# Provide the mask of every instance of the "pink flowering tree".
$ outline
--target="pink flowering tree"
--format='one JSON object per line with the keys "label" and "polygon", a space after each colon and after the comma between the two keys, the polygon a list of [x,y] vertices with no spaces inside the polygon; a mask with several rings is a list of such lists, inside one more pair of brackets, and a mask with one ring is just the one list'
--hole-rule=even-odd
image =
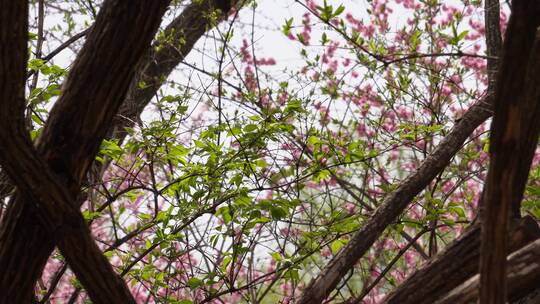
{"label": "pink flowering tree", "polygon": [[[377,0],[361,1],[163,1],[126,8],[133,18],[121,18],[123,1],[32,1],[27,7],[0,0],[0,48],[11,48],[10,39],[21,39],[19,50],[0,54],[0,80],[9,79],[5,71],[18,71],[18,92],[26,101],[13,111],[7,97],[2,97],[2,142],[8,142],[13,134],[27,140],[0,148],[1,197],[0,266],[6,272],[0,280],[0,302],[79,303],[332,303],[457,303],[479,298],[477,284],[484,289],[501,280],[506,287],[506,273],[485,274],[490,251],[514,252],[508,262],[508,285],[498,297],[526,301],[540,272],[533,253],[538,251],[540,208],[540,156],[537,147],[538,97],[533,89],[540,78],[532,71],[539,57],[533,30],[540,24],[538,6],[517,0],[514,8],[496,1]],[[498,233],[482,214],[498,214],[494,188],[517,192],[502,214],[507,221]],[[500,111],[509,95],[500,83],[510,83],[523,102]],[[512,176],[509,188],[495,186],[499,176]],[[518,130],[510,145],[495,136]],[[524,160],[513,166],[496,151]],[[20,66],[9,66],[11,54],[20,54]],[[502,245],[488,238],[505,234],[510,235]],[[520,260],[536,266],[520,271]],[[19,33],[10,37],[12,22]],[[501,118],[505,112],[522,115]],[[54,189],[52,196],[40,184]],[[481,269],[482,280],[473,279]],[[0,92],[11,92],[0,84]],[[19,155],[31,155],[29,162]]]}

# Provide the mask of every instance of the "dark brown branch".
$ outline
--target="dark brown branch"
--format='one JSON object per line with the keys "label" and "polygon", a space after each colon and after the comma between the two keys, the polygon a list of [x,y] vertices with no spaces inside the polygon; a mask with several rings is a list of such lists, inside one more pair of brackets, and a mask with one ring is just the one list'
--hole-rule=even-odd
{"label": "dark brown branch", "polygon": [[[443,293],[458,285],[476,272],[478,265],[478,248],[479,242],[478,233],[478,227],[464,235],[435,260],[419,271],[412,276],[389,296],[386,301],[389,303],[432,303]],[[511,238],[511,245],[520,244],[519,240],[524,240],[523,236],[528,236],[524,239],[539,238],[538,228],[534,220],[528,219],[530,223],[526,226],[519,226],[530,227],[523,232],[530,231],[525,234],[519,233]]]}
{"label": "dark brown branch", "polygon": [[540,132],[540,33],[536,30],[540,23],[540,1],[517,0],[512,2],[512,13],[506,35],[502,61],[496,84],[494,99],[494,115],[491,128],[490,145],[490,163],[483,195],[482,234],[480,272],[481,291],[480,303],[506,303],[506,282],[507,226],[512,210],[513,216],[519,216],[520,205]]}
{"label": "dark brown branch", "polygon": [[[112,127],[109,131],[108,137],[116,139],[122,142],[127,134],[125,129],[133,126],[149,102],[155,97],[157,92],[174,68],[179,65],[190,52],[196,43],[203,34],[218,24],[209,17],[217,8],[221,8],[219,17],[221,21],[228,14],[228,10],[222,10],[238,1],[232,0],[225,1],[213,0],[195,1],[184,9],[184,11],[167,26],[163,33],[164,41],[158,41],[147,51],[140,64],[134,80],[130,84],[128,92],[115,119]],[[223,3],[229,1],[229,6]]]}
{"label": "dark brown branch", "polygon": [[[508,256],[508,266],[507,275],[509,300],[514,301],[526,296],[535,289],[539,287],[540,277],[540,238],[518,251]],[[478,274],[453,290],[444,298],[435,303],[439,304],[470,303],[477,303],[479,295],[479,291],[480,279]]]}
{"label": "dark brown branch", "polygon": [[[25,131],[24,124],[24,89],[25,81],[24,76],[26,68],[27,56],[28,26],[28,3],[24,1],[18,1],[0,0],[0,108],[0,139],[2,143],[0,150],[1,166],[7,162],[7,158],[11,158],[13,153],[6,144],[12,142],[11,134],[21,134],[13,138],[23,143],[28,142],[28,135]],[[6,296],[9,292],[4,284],[8,279],[18,281],[21,271],[10,273],[9,269],[5,269],[4,273],[0,278],[0,303],[8,303]],[[2,237],[6,228],[2,225],[0,233],[0,254],[7,249],[5,242]],[[11,299],[14,301],[30,303],[33,295],[28,291],[25,297]],[[31,290],[35,281],[30,284],[23,284],[19,288]],[[37,276],[36,272],[32,273],[31,267],[25,275],[32,276]]]}
{"label": "dark brown branch", "polygon": [[[414,273],[404,282],[390,293],[382,303],[409,304],[419,304],[423,303],[430,304],[434,302],[478,272],[480,252],[480,224],[478,223],[470,227],[432,260],[427,263]],[[540,229],[534,219],[528,216],[518,220],[513,220],[513,228],[510,234],[510,252],[517,250],[540,237]]]}
{"label": "dark brown branch", "polygon": [[[167,0],[134,2],[111,0],[104,3],[92,31],[77,58],[63,88],[62,94],[52,110],[37,147],[40,156],[34,153],[28,135],[12,134],[13,138],[8,147],[9,152],[2,154],[2,165],[19,189],[10,205],[0,232],[0,269],[4,270],[0,282],[0,303],[23,303],[29,301],[36,279],[53,248],[53,239],[95,303],[129,303],[134,301],[123,281],[115,274],[107,260],[96,245],[74,199],[79,194],[80,184],[124,96],[135,71],[135,66],[150,43],[168,4]],[[12,122],[16,117],[7,119]],[[11,26],[2,27],[11,30]]]}
{"label": "dark brown branch", "polygon": [[[238,1],[234,0],[221,1],[217,0],[206,0],[192,3],[185,8],[180,15],[171,22],[164,31],[165,41],[159,41],[149,48],[139,64],[135,77],[131,83],[126,96],[114,120],[112,127],[108,130],[107,139],[117,139],[121,143],[127,135],[126,128],[132,127],[150,101],[175,67],[182,62],[205,32],[217,25],[210,17],[210,12],[220,7],[220,21],[227,16],[229,10],[222,10],[228,6],[236,5]],[[72,37],[55,50],[42,59],[49,60],[64,48],[87,34],[89,28]],[[7,196],[14,189],[0,170],[0,198]],[[96,167],[93,171],[99,173],[94,179],[100,179],[102,171],[107,167],[96,163]],[[230,5],[223,4],[228,1]]]}
{"label": "dark brown branch", "polygon": [[[209,30],[218,25],[209,17],[211,12],[220,7],[219,19],[223,19],[227,15],[229,10],[223,10],[223,1],[211,0],[200,2],[193,2],[184,9],[181,14],[170,23],[164,31],[163,36],[167,37],[166,41],[156,42],[148,50],[139,63],[135,78],[131,81],[131,85],[118,113],[113,121],[113,126],[108,130],[107,138],[123,142],[127,134],[125,129],[131,127],[141,114],[168,76],[178,64],[182,62],[192,49],[197,41]],[[91,177],[91,183],[99,183],[103,173],[108,166],[108,162],[103,163],[94,162],[91,172],[98,173]],[[127,235],[105,251],[112,250],[142,231],[138,230]],[[226,0],[233,6],[237,1]],[[144,88],[139,86],[144,82]]]}
{"label": "dark brown branch", "polygon": [[488,56],[487,61],[488,83],[488,95],[492,96],[494,92],[496,76],[498,69],[498,60],[495,58],[499,58],[502,50],[502,38],[500,30],[500,7],[499,0],[486,0],[484,6],[485,12],[484,16],[486,35],[486,52]]}
{"label": "dark brown branch", "polygon": [[[26,68],[26,64],[28,57],[27,51],[28,31],[28,5],[23,1],[15,1],[1,0],[0,3],[0,109],[0,125],[3,134],[9,131],[25,134],[24,124],[25,90],[25,80],[24,75]],[[3,141],[0,147],[0,152],[3,154],[7,153],[6,146],[10,143]]]}

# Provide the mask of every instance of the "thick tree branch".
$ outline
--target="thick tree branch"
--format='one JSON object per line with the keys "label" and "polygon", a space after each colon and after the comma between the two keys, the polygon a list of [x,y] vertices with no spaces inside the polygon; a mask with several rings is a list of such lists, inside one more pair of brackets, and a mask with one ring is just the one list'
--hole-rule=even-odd
{"label": "thick tree branch", "polygon": [[[398,303],[402,302],[411,303],[432,302],[445,292],[452,289],[477,271],[479,255],[479,226],[473,226],[463,235],[457,239],[432,261],[420,270],[414,273],[385,299],[390,303]],[[496,73],[498,69],[500,55],[502,48],[502,41],[500,29],[500,6],[498,0],[485,0],[485,14],[486,42],[488,82],[487,95],[488,100],[492,100],[494,94]]]}
{"label": "thick tree branch", "polygon": [[[24,110],[25,100],[24,93],[26,64],[28,55],[26,48],[28,37],[28,4],[23,1],[15,1],[1,0],[0,4],[0,105],[1,109],[0,114],[0,127],[9,129],[6,131],[14,131],[18,133],[24,134]],[[0,148],[3,153],[7,153],[3,142]]]}
{"label": "thick tree branch", "polygon": [[[91,164],[105,134],[124,97],[135,72],[135,67],[146,50],[156,30],[168,1],[161,0],[150,3],[134,5],[118,1],[110,1],[102,8],[82,50],[80,51],[64,84],[62,94],[51,111],[49,118],[37,145],[48,161],[53,164],[52,168],[65,178],[79,184],[83,181],[84,175]],[[79,191],[78,187],[69,190]]]}
{"label": "thick tree branch", "polygon": [[[173,70],[191,51],[196,42],[209,30],[217,25],[216,21],[210,17],[212,12],[218,12],[218,22],[226,17],[232,7],[240,1],[234,0],[206,0],[204,1],[195,1],[187,6],[178,17],[173,20],[166,28],[163,33],[165,40],[156,42],[145,53],[139,64],[135,77],[131,82],[125,98],[107,133],[107,138],[118,140],[121,144],[127,135],[126,128],[132,127],[151,100]],[[0,199],[8,195],[14,189],[0,170]],[[100,179],[103,171],[108,167],[96,162],[93,172],[99,173],[93,179]],[[68,40],[66,44],[87,34],[87,29]],[[43,59],[50,59],[50,55],[56,55],[56,50]]]}
{"label": "thick tree branch", "polygon": [[488,95],[491,97],[494,93],[496,77],[498,69],[498,61],[502,48],[502,38],[500,28],[500,7],[499,0],[485,0],[484,7],[485,11],[484,18],[485,22],[486,44],[486,52],[488,56],[487,61],[488,85]]}
{"label": "thick tree branch", "polygon": [[[185,58],[189,54],[196,43],[207,31],[217,26],[218,22],[225,19],[229,12],[231,7],[237,4],[238,0],[206,0],[202,1],[194,1],[183,10],[181,14],[168,25],[163,32],[162,39],[157,41],[146,51],[138,65],[135,77],[130,83],[128,91],[112,124],[108,130],[106,138],[117,140],[121,145],[127,135],[127,128],[132,128],[146,107],[155,96],[157,92],[172,72]],[[99,184],[105,171],[109,165],[110,159],[106,159],[104,163],[94,162],[91,173],[88,177],[90,184]],[[213,18],[217,16],[217,20]]]}
{"label": "thick tree branch", "polygon": [[[125,284],[114,272],[94,242],[87,226],[76,204],[69,198],[78,195],[81,182],[97,151],[111,121],[125,95],[128,85],[134,74],[135,66],[150,43],[169,1],[165,0],[134,2],[119,0],[111,0],[104,3],[96,22],[67,79],[61,96],[53,108],[37,147],[40,154],[34,153],[28,137],[14,135],[14,144],[8,146],[8,150],[16,152],[3,154],[3,166],[19,188],[4,220],[0,234],[0,267],[4,272],[0,284],[0,303],[28,302],[37,277],[53,248],[53,238],[73,270],[95,303],[126,303],[134,302]],[[23,276],[21,269],[26,270]],[[12,12],[12,16],[20,16]]]}
{"label": "thick tree branch", "polygon": [[[540,239],[536,240],[518,251],[508,256],[508,268],[507,275],[509,300],[514,301],[524,297],[538,287],[538,282],[540,282]],[[446,296],[435,303],[439,304],[470,303],[477,303],[479,295],[479,291],[480,279],[478,274],[453,290]]]}
{"label": "thick tree branch", "polygon": [[[391,292],[383,301],[383,303],[410,304],[420,304],[424,303],[429,304],[433,303],[458,286],[478,272],[480,252],[480,224],[476,223],[455,240],[433,259],[427,263],[414,273],[404,282]],[[510,234],[510,252],[517,250],[540,237],[540,229],[535,220],[531,217],[527,216],[521,219],[512,219],[512,226],[513,228]]]}
{"label": "thick tree branch", "polygon": [[[11,133],[15,135],[16,145],[20,142],[24,144],[28,136],[25,131],[23,118],[24,108],[24,91],[27,56],[28,26],[28,2],[22,1],[0,0],[0,7],[0,124],[0,139],[2,143],[0,150],[1,166],[7,163],[9,159],[13,157],[14,151],[10,150],[5,143],[11,143]],[[11,294],[5,284],[1,284],[10,280],[19,281],[21,270],[13,273],[6,271],[0,278],[0,303],[9,303],[5,297]],[[3,233],[0,233],[0,252],[9,249],[1,237]],[[29,302],[31,294],[27,292],[27,297],[13,299],[14,301]],[[38,275],[31,267],[26,275],[34,276]],[[30,291],[33,285],[23,285],[17,288],[25,288]],[[4,232],[6,227],[2,226]]]}
{"label": "thick tree branch", "polygon": [[[212,0],[199,3],[192,3],[168,26],[164,33],[168,37],[167,42],[160,45],[155,44],[147,51],[147,55],[141,59],[136,78],[132,81],[130,90],[117,117],[122,117],[114,121],[113,127],[110,131],[108,137],[112,136],[122,141],[126,135],[125,128],[131,126],[142,112],[173,68],[184,59],[199,38],[209,29],[216,25],[212,19],[207,17],[220,4],[221,18],[225,17],[228,12],[219,1]],[[25,220],[25,227],[37,226],[29,231],[20,232],[29,240],[33,239],[32,244],[40,245],[42,250],[38,251],[44,258],[53,248],[52,243],[38,234],[39,227],[31,220]],[[46,260],[36,258],[31,262],[41,262],[30,268],[38,272],[31,277],[36,277]],[[107,167],[95,162],[96,170],[92,171],[101,173]],[[10,209],[11,213],[18,214],[24,206],[18,205]],[[143,81],[149,85],[141,90],[138,85]],[[13,190],[10,186],[6,186],[4,195]],[[228,1],[232,5],[235,1]]]}
{"label": "thick tree branch", "polygon": [[392,223],[405,209],[415,196],[421,192],[431,181],[438,174],[446,167],[452,158],[475,128],[485,121],[490,116],[489,105],[482,100],[470,108],[447,136],[443,139],[435,150],[422,164],[417,171],[408,176],[397,188],[387,196],[381,205],[359,231],[353,236],[348,244],[344,247],[312,282],[305,289],[298,303],[306,304],[311,303],[321,303],[332,291],[341,279],[367,251],[388,225]]}
{"label": "thick tree branch", "polygon": [[[463,141],[456,146],[446,142],[446,137],[438,148],[422,165],[419,170],[409,177],[401,185],[398,189],[389,195],[383,204],[374,215],[352,239],[350,243],[333,259],[316,279],[312,281],[303,294],[300,303],[320,303],[333,289],[349,269],[351,269],[358,260],[368,249],[389,223],[395,219],[405,208],[412,198],[420,192],[432,179],[435,175],[444,169],[451,158],[457,151]],[[522,75],[518,72],[508,71],[510,73],[500,73],[501,77],[498,82],[502,83],[506,80],[512,80],[514,76]],[[523,51],[523,45],[517,45],[512,51]],[[474,128],[464,136],[463,140],[471,133]],[[512,92],[519,92],[519,90],[515,90]],[[431,162],[436,159],[436,162]]]}
{"label": "thick tree branch", "polygon": [[235,4],[237,0],[207,0],[205,1],[195,1],[185,8],[180,15],[171,22],[163,32],[164,40],[155,42],[153,46],[146,53],[141,61],[135,77],[131,83],[127,94],[108,134],[109,138],[118,139],[121,143],[126,136],[126,128],[132,127],[150,101],[155,97],[157,92],[175,67],[179,65],[190,52],[197,41],[201,38],[203,34],[217,25],[216,21],[211,18],[212,13],[218,9],[218,22],[224,19],[229,12],[230,7]]}
{"label": "thick tree branch", "polygon": [[483,195],[482,234],[480,272],[481,291],[480,303],[506,303],[506,264],[507,242],[506,233],[511,210],[514,210],[514,215],[519,215],[520,205],[534,154],[537,145],[540,127],[540,34],[537,29],[540,24],[540,1],[515,0],[512,4],[512,12],[506,36],[502,62],[496,85],[494,100],[494,115],[491,128],[490,145],[490,163]]}
{"label": "thick tree branch", "polygon": [[[131,83],[131,87],[118,116],[124,119],[115,119],[114,128],[109,134],[122,141],[126,134],[123,130],[128,126],[131,126],[131,122],[136,120],[173,68],[188,54],[195,43],[204,33],[208,29],[214,26],[210,18],[204,18],[210,10],[220,5],[220,1],[206,1],[198,4],[194,3],[189,5],[165,30],[165,34],[174,41],[186,41],[176,46],[169,44],[160,46],[159,50],[155,44],[141,61],[136,78]],[[23,226],[34,228],[19,232],[32,243],[41,249],[36,251],[36,255],[42,257],[31,260],[35,265],[31,268],[37,272],[32,277],[36,279],[54,245],[48,240],[44,239],[43,231],[33,220],[26,218],[17,222]],[[23,208],[29,209],[20,203],[9,209],[7,214],[21,214]],[[140,92],[138,84],[144,81],[150,85]],[[12,191],[8,186],[5,192]],[[228,12],[221,7],[222,11]]]}

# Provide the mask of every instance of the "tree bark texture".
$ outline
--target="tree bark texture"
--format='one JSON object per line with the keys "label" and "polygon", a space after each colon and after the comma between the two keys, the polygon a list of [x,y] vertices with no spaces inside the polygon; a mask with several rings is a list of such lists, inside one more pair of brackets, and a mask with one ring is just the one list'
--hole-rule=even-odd
{"label": "tree bark texture", "polygon": [[500,28],[500,7],[499,0],[485,0],[484,7],[485,32],[486,48],[486,52],[488,56],[487,62],[488,86],[487,94],[490,96],[494,96],[496,78],[498,69],[498,62],[502,48],[502,38]]}
{"label": "tree bark texture", "polygon": [[[127,95],[107,137],[117,139],[121,142],[127,134],[124,129],[132,126],[132,122],[136,120],[175,66],[182,61],[191,50],[198,39],[209,29],[216,25],[211,19],[203,17],[218,6],[221,10],[221,18],[225,17],[234,1],[226,1],[231,5],[225,5],[218,0],[193,3],[186,7],[179,17],[172,21],[163,33],[171,39],[167,39],[167,44],[159,45],[155,44],[146,51],[138,66],[138,71],[129,88]],[[24,213],[28,216],[19,218],[19,225],[29,228],[21,230],[16,227],[14,228],[20,236],[29,241],[27,244],[17,243],[26,247],[30,244],[37,255],[31,261],[25,260],[18,263],[28,265],[33,272],[28,280],[28,286],[23,290],[29,290],[39,276],[49,254],[54,248],[54,242],[46,238],[39,232],[42,228],[36,220],[36,210],[19,202],[10,207],[7,213],[12,220],[18,214]],[[13,191],[13,187],[6,182],[2,182],[2,195],[6,195]],[[97,168],[94,172],[102,172],[107,167],[100,164],[94,163]],[[14,288],[20,285],[19,280],[10,280]],[[141,82],[146,83],[143,89],[138,86]],[[77,246],[71,246],[72,250],[77,250]],[[78,255],[84,260],[83,255]],[[14,250],[19,252],[23,250]]]}
{"label": "tree bark texture", "polygon": [[[507,272],[508,292],[508,300],[514,302],[527,296],[540,286],[540,238],[535,241],[508,256],[508,268]],[[478,303],[480,279],[478,274],[453,290],[441,300],[434,303],[438,304],[469,303]]]}
{"label": "tree bark texture", "polygon": [[[4,145],[0,156],[2,165],[17,188],[3,221],[0,233],[0,268],[3,272],[0,281],[0,303],[26,303],[30,301],[34,285],[48,257],[56,244],[95,303],[129,303],[134,301],[125,284],[115,273],[94,242],[89,230],[75,202],[80,190],[80,185],[121,102],[134,75],[136,65],[147,48],[161,20],[169,1],[144,1],[110,0],[104,2],[95,24],[75,62],[65,83],[60,97],[53,108],[36,148],[32,147],[28,136],[18,127],[18,132],[9,134],[9,125],[19,126],[23,114],[11,115],[6,111],[2,111],[2,133]],[[2,1],[2,24],[2,45],[11,45],[1,48],[7,51],[1,60],[12,60],[9,54],[26,54],[26,40],[23,48],[15,48],[12,41],[4,39],[4,31],[12,31],[12,23],[27,22],[27,14],[22,14],[12,7],[9,1]],[[16,95],[19,107],[25,103],[23,94],[10,95],[2,99],[2,106],[9,109]],[[25,64],[12,68],[11,72],[26,74]],[[19,86],[24,94],[24,75],[14,86]],[[2,95],[9,94],[10,90],[2,90]],[[1,77],[6,77],[7,73],[2,72]]]}
{"label": "tree bark texture", "polygon": [[490,143],[490,161],[487,178],[483,194],[482,233],[480,271],[481,292],[480,303],[491,304],[506,303],[506,286],[507,224],[511,214],[519,215],[520,206],[534,153],[537,146],[540,129],[540,34],[537,29],[540,24],[540,1],[517,0],[512,2],[512,12],[506,36],[502,62],[497,80],[494,101],[494,115],[491,128]]}
{"label": "tree bark texture", "polygon": [[[218,8],[218,21],[224,20],[230,10],[238,1],[234,0],[221,1],[217,0],[207,0],[205,1],[194,1],[187,6],[178,17],[173,20],[166,28],[163,33],[163,37],[168,37],[167,41],[156,42],[146,52],[138,64],[134,79],[132,80],[125,98],[107,133],[107,138],[117,140],[121,144],[127,135],[126,128],[133,127],[141,114],[161,86],[176,66],[178,66],[191,51],[196,42],[209,30],[216,26],[215,20],[207,17]],[[13,191],[13,187],[1,170],[0,173],[0,200]],[[92,172],[98,173],[92,179],[100,179],[102,172],[109,166],[95,162]]]}
{"label": "tree bark texture", "polygon": [[[429,304],[433,303],[474,275],[478,273],[480,253],[480,224],[478,223],[469,228],[458,238],[451,243],[448,247],[410,276],[384,299],[382,303],[397,304]],[[510,234],[510,252],[517,250],[540,237],[540,229],[534,218],[527,216],[521,219],[516,219],[512,220],[512,231]]]}

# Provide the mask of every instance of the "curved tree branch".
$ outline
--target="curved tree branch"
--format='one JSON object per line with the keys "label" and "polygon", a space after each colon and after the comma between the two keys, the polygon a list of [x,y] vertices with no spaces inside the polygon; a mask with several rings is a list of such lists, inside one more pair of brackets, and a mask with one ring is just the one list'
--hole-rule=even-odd
{"label": "curved tree branch", "polygon": [[138,118],[175,67],[179,65],[190,52],[198,40],[209,30],[217,25],[216,21],[209,17],[214,10],[219,9],[218,21],[223,20],[229,12],[231,6],[235,4],[237,0],[208,0],[204,1],[195,1],[185,8],[180,15],[167,26],[163,33],[165,41],[156,41],[142,59],[135,77],[129,87],[128,92],[112,125],[107,137],[123,141],[127,134],[125,129],[131,127]]}
{"label": "curved tree branch", "polygon": [[[224,1],[211,0],[207,1],[192,3],[165,29],[164,34],[174,41],[184,41],[184,43],[176,45],[170,44],[163,44],[158,48],[157,42],[148,50],[139,63],[135,78],[131,82],[130,87],[119,112],[107,137],[113,137],[122,141],[126,135],[125,128],[131,126],[131,122],[136,120],[175,66],[182,61],[191,50],[198,39],[209,29],[216,25],[213,20],[204,16],[209,16],[208,12],[216,7],[221,9],[221,19],[229,12],[225,8]],[[33,216],[21,218],[17,223],[28,228],[19,232],[24,239],[28,239],[36,254],[29,269],[35,272],[31,277],[36,279],[40,273],[48,256],[54,247],[51,240],[44,239],[44,234],[40,226],[36,224]],[[13,204],[7,212],[12,220],[16,214],[28,212],[29,207],[22,204]],[[5,186],[4,195],[14,190],[7,183],[1,183]],[[147,85],[142,91],[138,85],[143,80]],[[94,163],[96,167],[103,169],[100,164]],[[232,5],[237,1],[226,0]],[[101,169],[93,172],[102,172]]]}
{"label": "curved tree branch", "polygon": [[[117,139],[121,144],[127,135],[126,128],[132,127],[156,93],[176,66],[178,66],[191,51],[197,41],[209,30],[217,25],[216,21],[208,16],[218,8],[218,22],[224,19],[228,14],[231,7],[242,4],[237,0],[206,0],[204,1],[194,1],[185,8],[180,15],[171,22],[163,32],[163,36],[167,37],[166,41],[157,41],[146,51],[138,65],[135,77],[131,82],[127,93],[107,133],[106,139]],[[14,189],[0,171],[0,199],[8,195]],[[91,171],[99,173],[94,179],[100,179],[103,171],[108,164],[103,165],[95,163],[95,168]],[[87,29],[71,38],[66,43],[78,39],[82,36],[87,34]],[[49,59],[50,55],[56,54],[56,50],[44,58]]]}
{"label": "curved tree branch", "polygon": [[[434,152],[415,173],[410,176],[394,191],[388,196],[372,217],[331,262],[325,268],[317,278],[313,280],[303,293],[299,303],[319,303],[330,294],[340,280],[368,250],[373,243],[384,230],[406,207],[411,200],[440,172],[446,167],[451,158],[458,150],[463,142],[479,123],[483,122],[489,115],[487,115],[481,120],[475,120],[478,124],[468,129],[468,133],[462,133],[459,142],[456,138],[454,132],[458,127],[457,125],[449,135],[445,138]],[[518,39],[511,39],[515,41],[507,42],[505,53],[505,62],[510,53],[515,58],[522,55],[526,61],[528,56],[524,56],[522,51],[529,49]],[[522,69],[524,65],[511,68],[507,64],[504,72],[499,73],[498,83],[509,83],[515,80],[514,77],[523,77]],[[530,15],[538,16],[537,10],[533,9],[538,3],[529,4]],[[491,46],[497,46],[496,31],[490,35]],[[521,92],[515,86],[510,89],[505,89],[509,92]],[[513,32],[512,27],[517,27],[511,23],[508,31]],[[447,142],[448,138],[454,138],[453,142]],[[516,21],[518,27],[524,25]],[[474,105],[466,115],[473,111]],[[513,20],[521,20],[514,17]],[[491,65],[491,69],[497,68]],[[463,120],[457,124],[462,124]]]}
{"label": "curved tree branch", "polygon": [[[478,225],[469,228],[467,232],[451,243],[444,251],[422,268],[414,273],[404,282],[394,290],[386,297],[385,301],[391,303],[411,303],[432,302],[445,292],[450,290],[475,273],[478,269],[480,236]],[[494,94],[496,73],[498,69],[498,62],[502,49],[502,40],[500,30],[500,6],[498,0],[486,0],[485,5],[486,51],[488,55],[487,62],[488,81],[487,96],[488,100],[492,100]],[[481,209],[483,205],[480,201],[479,205]]]}

